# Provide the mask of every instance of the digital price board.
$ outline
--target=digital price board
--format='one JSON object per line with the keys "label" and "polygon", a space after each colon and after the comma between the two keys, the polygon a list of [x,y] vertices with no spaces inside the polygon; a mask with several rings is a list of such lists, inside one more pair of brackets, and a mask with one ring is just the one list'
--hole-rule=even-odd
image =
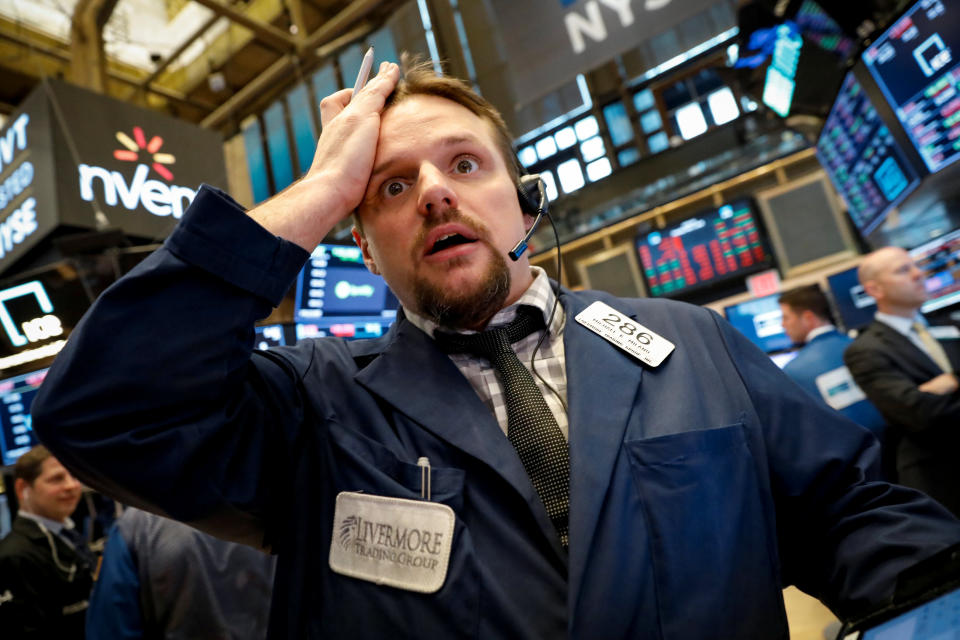
{"label": "digital price board", "polygon": [[381,277],[370,272],[363,263],[361,250],[356,246],[336,245],[318,245],[297,278],[294,319],[298,326],[297,338],[331,336],[350,338],[377,336],[395,320],[398,301]]}
{"label": "digital price board", "polygon": [[925,273],[925,287],[929,298],[920,309],[924,313],[955,305],[960,301],[960,230],[955,230],[910,250],[910,254],[917,265]]}
{"label": "digital price board", "polygon": [[33,400],[48,371],[43,369],[0,381],[0,452],[2,465],[6,466],[14,464],[18,458],[38,443],[33,431],[30,409]]}
{"label": "digital price board", "polygon": [[675,296],[696,288],[700,288],[726,280],[747,275],[770,266],[771,260],[761,236],[751,202],[747,200],[740,200],[688,219],[659,231],[637,237],[637,248],[648,290],[652,296]]}
{"label": "digital price board", "polygon": [[960,7],[946,4],[943,0],[922,0],[911,7],[863,53],[863,59],[931,173],[938,171],[960,158],[960,50]]}
{"label": "digital price board", "polygon": [[920,185],[920,179],[855,76],[851,71],[845,78],[835,103],[832,107],[817,143],[817,157],[845,202],[850,216],[856,227],[863,235],[867,235],[882,222],[889,211]]}

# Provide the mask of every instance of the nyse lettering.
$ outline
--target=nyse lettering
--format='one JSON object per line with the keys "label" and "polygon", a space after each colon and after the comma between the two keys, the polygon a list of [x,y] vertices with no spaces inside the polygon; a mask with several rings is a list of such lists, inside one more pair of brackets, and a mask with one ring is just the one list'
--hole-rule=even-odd
{"label": "nyse lettering", "polygon": [[[564,15],[564,22],[573,51],[578,54],[584,52],[587,46],[586,37],[598,43],[606,40],[608,36],[608,23],[609,17],[605,17],[605,13],[613,12],[620,26],[624,28],[634,25],[635,17],[631,0],[590,0],[583,5],[583,15],[575,11],[571,11]],[[649,12],[658,10],[670,4],[671,0],[645,0],[642,6],[644,10]],[[606,12],[601,10],[601,6],[606,8]]]}
{"label": "nyse lettering", "polygon": [[36,217],[36,199],[30,196],[14,211],[0,223],[0,258],[4,257],[17,245],[38,228]]}

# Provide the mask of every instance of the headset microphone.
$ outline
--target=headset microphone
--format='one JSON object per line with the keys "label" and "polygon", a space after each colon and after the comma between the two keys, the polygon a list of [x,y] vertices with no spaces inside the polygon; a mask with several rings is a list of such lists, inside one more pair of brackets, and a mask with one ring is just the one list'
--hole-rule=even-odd
{"label": "headset microphone", "polygon": [[517,188],[522,212],[536,216],[534,222],[524,236],[508,254],[512,261],[517,261],[528,248],[528,243],[548,209],[548,203],[543,182],[538,173],[521,177]]}

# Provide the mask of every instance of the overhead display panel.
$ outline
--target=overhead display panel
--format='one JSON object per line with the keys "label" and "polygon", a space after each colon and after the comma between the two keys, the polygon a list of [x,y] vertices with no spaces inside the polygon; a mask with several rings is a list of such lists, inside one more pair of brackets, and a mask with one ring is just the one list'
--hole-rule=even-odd
{"label": "overhead display panel", "polygon": [[636,243],[644,277],[651,296],[675,297],[691,291],[745,276],[771,266],[772,259],[763,242],[751,202],[747,199],[735,202],[687,219],[658,231],[639,236]]}
{"label": "overhead display panel", "polygon": [[947,4],[942,0],[921,0],[909,9],[864,52],[863,59],[931,173],[938,171],[960,159],[960,94],[957,89],[960,78],[960,6]]}
{"label": "overhead display panel", "polygon": [[850,216],[857,229],[865,236],[875,229],[885,218],[888,212],[921,184],[918,173],[911,165],[855,76],[851,71],[845,79],[820,135],[817,145],[817,157],[845,202]]}

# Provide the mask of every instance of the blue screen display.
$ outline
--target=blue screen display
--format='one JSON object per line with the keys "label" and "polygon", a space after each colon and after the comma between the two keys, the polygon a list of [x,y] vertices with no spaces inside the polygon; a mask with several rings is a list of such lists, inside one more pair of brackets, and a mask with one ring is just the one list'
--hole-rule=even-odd
{"label": "blue screen display", "polygon": [[914,5],[864,52],[863,59],[931,173],[936,172],[960,158],[960,98],[955,87],[960,79],[960,11],[957,6],[938,0],[922,0]]}
{"label": "blue screen display", "polygon": [[782,312],[779,305],[779,293],[774,295],[757,298],[733,305],[724,308],[727,320],[745,336],[765,352],[770,353],[789,349],[794,345],[782,327]]}
{"label": "blue screen display", "polygon": [[877,309],[875,300],[865,292],[863,286],[859,283],[856,267],[828,276],[828,285],[841,321],[847,330],[862,328],[871,322]]}
{"label": "blue screen display", "polygon": [[0,454],[2,454],[2,465],[6,466],[14,464],[17,459],[38,443],[33,430],[30,409],[33,400],[48,370],[44,369],[39,371],[28,373],[0,381]]}
{"label": "blue screen display", "polygon": [[340,245],[318,245],[297,278],[294,319],[298,326],[297,338],[332,336],[350,338],[379,336],[395,320],[398,302],[383,278],[370,272],[364,265],[360,249],[354,246]]}
{"label": "blue screen display", "polygon": [[817,142],[817,157],[845,202],[851,219],[862,234],[867,235],[882,223],[890,209],[900,202],[920,184],[920,179],[852,72],[846,77]]}
{"label": "blue screen display", "polygon": [[862,633],[862,640],[936,640],[960,637],[960,590],[954,590]]}

